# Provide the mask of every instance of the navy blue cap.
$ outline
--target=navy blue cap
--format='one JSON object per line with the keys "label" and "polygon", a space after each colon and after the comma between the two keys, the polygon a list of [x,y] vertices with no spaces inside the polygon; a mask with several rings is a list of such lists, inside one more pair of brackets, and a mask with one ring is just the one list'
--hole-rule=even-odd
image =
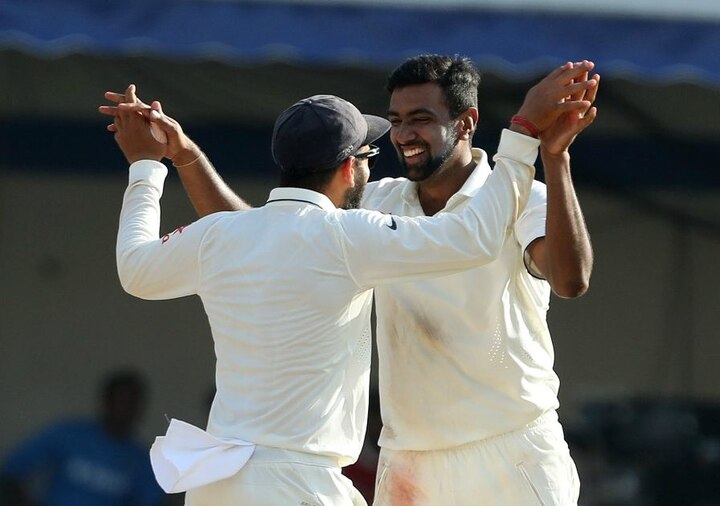
{"label": "navy blue cap", "polygon": [[282,112],[275,122],[272,138],[272,155],[275,162],[284,173],[303,174],[331,169],[355,153],[364,145],[372,143],[386,133],[390,128],[389,121],[378,116],[364,115],[351,103],[341,98],[331,95],[317,95],[301,100]]}

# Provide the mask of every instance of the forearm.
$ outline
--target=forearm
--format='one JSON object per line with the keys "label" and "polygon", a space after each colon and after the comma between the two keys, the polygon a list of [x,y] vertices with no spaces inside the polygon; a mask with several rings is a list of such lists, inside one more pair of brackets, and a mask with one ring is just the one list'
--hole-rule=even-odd
{"label": "forearm", "polygon": [[[125,291],[134,296],[145,299],[169,299],[196,293],[198,273],[198,250],[205,228],[197,223],[180,227],[160,238],[160,201],[167,169],[159,162],[141,161],[130,166],[129,184],[124,195],[117,240],[116,253],[118,276]],[[203,222],[210,225],[211,218]]]}
{"label": "forearm", "polygon": [[539,142],[534,138],[518,131],[513,124],[510,128],[502,131],[497,153],[493,158],[495,170],[500,168],[506,172],[513,186],[515,199],[515,208],[506,225],[512,225],[527,204],[531,187],[535,174],[534,164],[537,157]]}
{"label": "forearm", "polygon": [[557,155],[550,154],[541,149],[541,156],[545,172],[547,191],[547,216],[543,266],[542,270],[553,290],[559,296],[569,298],[577,297],[585,293],[588,288],[593,264],[593,254],[590,238],[571,178],[570,159],[567,151]]}
{"label": "forearm", "polygon": [[137,285],[141,277],[137,274],[144,271],[140,248],[159,239],[160,219],[160,199],[162,195],[164,180],[168,170],[159,163],[142,161],[130,166],[130,181],[123,197],[123,203],[120,215],[118,235],[116,245],[116,260],[118,273],[121,284],[127,292],[137,296],[143,296]]}
{"label": "forearm", "polygon": [[215,169],[208,157],[198,150],[190,161],[184,162],[174,160],[174,164],[187,194],[197,214],[201,217],[220,211],[234,211],[247,209],[251,207],[232,191]]}

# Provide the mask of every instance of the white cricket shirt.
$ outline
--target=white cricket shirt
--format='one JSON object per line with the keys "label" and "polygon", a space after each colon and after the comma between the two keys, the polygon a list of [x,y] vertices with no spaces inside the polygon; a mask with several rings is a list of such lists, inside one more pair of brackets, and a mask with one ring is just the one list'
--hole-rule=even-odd
{"label": "white cricket shirt", "polygon": [[[379,384],[383,424],[380,446],[397,450],[429,450],[454,447],[518,429],[547,411],[558,408],[558,379],[553,370],[554,354],[546,321],[550,292],[549,284],[529,274],[523,262],[523,251],[534,239],[545,235],[546,195],[544,183],[534,182],[528,204],[515,224],[499,258],[489,264],[449,276],[380,287],[376,290],[377,336],[379,363]],[[417,184],[402,178],[388,178],[368,185],[362,205],[366,208],[403,216],[425,216],[417,196]],[[491,172],[485,151],[472,149],[477,167],[463,186],[448,202],[443,213],[461,213],[485,185]],[[514,148],[509,144],[524,141],[528,137],[506,130],[498,150],[502,153]]]}
{"label": "white cricket shirt", "polygon": [[345,211],[336,209],[324,194],[296,188],[275,188],[264,207],[244,211],[216,213],[159,238],[161,196],[167,169],[160,162],[140,161],[130,166],[129,185],[125,193],[117,243],[118,272],[123,287],[131,294],[148,299],[166,299],[195,294],[201,296],[215,343],[217,394],[212,405],[207,431],[218,438],[235,438],[266,446],[336,457],[342,466],[354,462],[360,453],[366,427],[370,357],[370,315],[372,287],[455,273],[496,259],[503,248],[519,209],[524,207],[532,181],[538,142],[528,137],[515,136],[499,152],[495,171],[462,215],[446,213],[433,218],[402,218],[365,210]]}

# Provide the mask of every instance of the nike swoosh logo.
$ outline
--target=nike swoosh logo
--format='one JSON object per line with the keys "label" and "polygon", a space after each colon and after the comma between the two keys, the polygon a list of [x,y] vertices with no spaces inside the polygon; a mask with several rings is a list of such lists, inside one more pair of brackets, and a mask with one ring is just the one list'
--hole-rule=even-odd
{"label": "nike swoosh logo", "polygon": [[395,217],[391,217],[391,223],[386,225],[386,226],[392,230],[396,230],[397,228],[397,224],[394,218]]}

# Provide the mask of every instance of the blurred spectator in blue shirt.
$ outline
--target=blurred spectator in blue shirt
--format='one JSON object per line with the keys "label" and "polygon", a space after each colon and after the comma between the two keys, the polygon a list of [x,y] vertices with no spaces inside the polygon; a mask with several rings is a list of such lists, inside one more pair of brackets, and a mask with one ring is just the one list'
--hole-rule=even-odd
{"label": "blurred spectator in blue shirt", "polygon": [[2,503],[13,506],[37,505],[48,506],[152,506],[160,504],[164,495],[153,476],[147,448],[133,440],[133,433],[144,407],[146,388],[143,378],[132,371],[119,371],[109,375],[103,383],[100,394],[101,413],[97,419],[79,419],[56,422],[24,442],[9,455],[0,473]]}

